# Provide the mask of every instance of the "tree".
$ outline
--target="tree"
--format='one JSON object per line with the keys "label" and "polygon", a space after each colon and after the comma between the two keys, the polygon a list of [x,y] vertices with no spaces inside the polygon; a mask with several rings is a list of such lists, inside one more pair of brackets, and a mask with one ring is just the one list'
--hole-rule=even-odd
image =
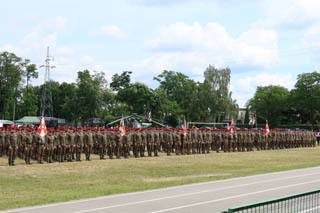
{"label": "tree", "polygon": [[210,88],[211,94],[207,97],[209,101],[209,108],[214,121],[220,121],[221,119],[228,118],[230,119],[237,116],[238,107],[235,100],[232,100],[231,93],[229,91],[231,70],[229,68],[219,69],[213,66],[209,65],[209,67],[205,70],[204,75],[205,80],[204,83],[208,84]]}
{"label": "tree", "polygon": [[244,124],[248,125],[250,122],[250,117],[249,116],[251,112],[251,110],[248,105],[247,103],[245,115]]}
{"label": "tree", "polygon": [[163,90],[165,93],[167,98],[172,102],[176,102],[181,110],[181,114],[177,115],[177,120],[183,120],[184,116],[188,119],[191,117],[192,109],[195,96],[196,88],[196,83],[191,79],[187,76],[181,73],[177,72],[164,70],[161,74],[153,79],[160,83],[159,89]]}
{"label": "tree", "polygon": [[129,107],[131,113],[135,113],[144,115],[151,110],[152,103],[154,99],[153,94],[151,89],[150,89],[144,84],[137,82],[126,88],[122,89],[121,88],[118,92],[116,99],[127,104]]}
{"label": "tree", "polygon": [[131,83],[131,76],[129,76],[133,73],[130,71],[123,71],[121,75],[115,74],[112,78],[112,82],[110,83],[110,87],[115,91],[129,87]]}
{"label": "tree", "polygon": [[31,86],[28,87],[30,88],[23,88],[21,91],[21,97],[18,102],[17,105],[17,113],[16,117],[19,118],[23,117],[24,116],[35,116],[37,115],[38,107],[38,99],[37,92],[35,88]]}
{"label": "tree", "polygon": [[287,111],[288,107],[288,99],[290,94],[288,90],[281,86],[277,86],[269,85],[271,86],[258,87],[255,93],[253,98],[249,102],[249,106],[252,110],[256,112],[256,116],[262,122],[268,121],[271,126],[275,126],[279,125],[284,118],[284,114],[283,113]]}
{"label": "tree", "polygon": [[84,120],[90,118],[96,117],[99,115],[102,108],[102,97],[103,92],[102,88],[106,88],[106,82],[103,78],[104,74],[97,72],[93,73],[95,74],[91,76],[89,70],[78,71],[76,98],[77,107],[74,109],[78,112],[76,114],[77,120]]}
{"label": "tree", "polygon": [[57,117],[62,118],[64,118],[69,121],[75,121],[77,117],[76,114],[77,111],[75,110],[77,106],[76,101],[76,85],[73,83],[67,83],[63,82],[65,83],[60,84],[59,89],[59,111]]}
{"label": "tree", "polygon": [[36,71],[37,69],[35,64],[30,64],[30,60],[26,59],[25,61],[21,63],[22,66],[24,70],[23,74],[26,78],[26,87],[28,91],[28,89],[30,80],[33,78],[38,78],[38,72]]}
{"label": "tree", "polygon": [[292,98],[299,116],[301,117],[301,121],[304,122],[311,121],[312,127],[313,128],[320,110],[320,73],[316,72],[310,73],[305,73],[298,75],[297,81],[294,88],[291,92]]}
{"label": "tree", "polygon": [[10,114],[7,110],[9,106],[14,109],[16,104],[16,100],[18,88],[21,81],[23,72],[21,64],[21,58],[17,57],[15,54],[6,52],[4,52],[0,54],[0,109],[1,117],[2,119],[9,118]]}

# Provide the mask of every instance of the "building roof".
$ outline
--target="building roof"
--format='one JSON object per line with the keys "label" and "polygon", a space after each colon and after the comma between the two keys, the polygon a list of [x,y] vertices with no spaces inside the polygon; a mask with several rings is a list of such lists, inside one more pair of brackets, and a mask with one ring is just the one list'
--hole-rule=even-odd
{"label": "building roof", "polygon": [[14,123],[14,122],[7,120],[0,120],[0,124],[1,123],[5,125],[13,125]]}
{"label": "building roof", "polygon": [[18,120],[16,120],[16,123],[31,124],[39,124],[40,122],[40,121],[39,117],[33,116],[24,116],[24,117]]}

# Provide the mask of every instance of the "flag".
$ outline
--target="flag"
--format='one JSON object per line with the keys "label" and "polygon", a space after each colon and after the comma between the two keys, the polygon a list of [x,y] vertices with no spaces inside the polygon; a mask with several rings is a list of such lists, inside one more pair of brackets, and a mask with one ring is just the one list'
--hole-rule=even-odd
{"label": "flag", "polygon": [[40,124],[38,129],[38,133],[42,138],[47,134],[47,130],[45,122],[44,117],[41,116],[40,119]]}
{"label": "flag", "polygon": [[124,121],[123,118],[120,122],[120,130],[119,128],[120,132],[120,136],[124,136],[126,133],[125,124],[124,126]]}
{"label": "flag", "polygon": [[184,122],[183,131],[182,132],[185,137],[187,133],[187,131],[186,121],[184,118]]}
{"label": "flag", "polygon": [[232,118],[231,124],[229,130],[232,134],[233,133],[235,132],[234,121]]}
{"label": "flag", "polygon": [[268,134],[270,133],[270,130],[268,125],[268,121],[266,121],[265,133]]}

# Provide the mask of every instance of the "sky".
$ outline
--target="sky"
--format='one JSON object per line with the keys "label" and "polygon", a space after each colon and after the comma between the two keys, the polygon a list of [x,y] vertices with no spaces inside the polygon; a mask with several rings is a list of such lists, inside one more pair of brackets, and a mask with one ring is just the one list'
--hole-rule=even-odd
{"label": "sky", "polygon": [[[220,68],[230,67],[231,71],[231,83],[230,88],[233,97],[242,108],[254,94],[257,86],[280,85],[289,89],[293,88],[299,74],[316,71],[320,65],[320,1],[314,0],[227,0],[223,1],[215,0],[92,0],[88,1],[64,0],[47,1],[37,0],[20,1],[16,0],[0,0],[0,20],[2,20],[0,31],[0,52],[9,51],[24,59],[29,59],[38,66],[44,64],[47,46],[50,46],[50,53],[54,58],[53,64],[57,67],[51,70],[51,79],[60,82],[75,82],[78,70],[104,71],[109,84],[113,74],[128,70],[132,71],[132,80],[144,83],[153,89],[159,85],[152,79],[166,69],[183,73],[196,81],[202,82],[205,69],[210,65]],[[43,84],[45,69],[39,68],[39,79],[31,81],[35,85]]]}

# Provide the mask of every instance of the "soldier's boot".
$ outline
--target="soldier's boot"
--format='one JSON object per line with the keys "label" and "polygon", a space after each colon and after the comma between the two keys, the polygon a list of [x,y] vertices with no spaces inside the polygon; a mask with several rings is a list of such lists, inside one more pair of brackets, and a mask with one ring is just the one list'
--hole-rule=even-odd
{"label": "soldier's boot", "polygon": [[236,151],[236,147],[234,143],[232,145],[232,152],[235,152]]}
{"label": "soldier's boot", "polygon": [[52,163],[53,162],[52,157],[52,151],[49,151],[48,158],[48,163]]}
{"label": "soldier's boot", "polygon": [[170,156],[171,155],[170,151],[171,151],[169,146],[171,145],[168,143],[166,148],[167,154],[167,156]]}
{"label": "soldier's boot", "polygon": [[127,144],[125,144],[124,147],[124,158],[126,158],[126,160],[129,156],[129,148]]}
{"label": "soldier's boot", "polygon": [[108,153],[109,159],[113,159],[113,154],[112,147],[109,147]]}
{"label": "soldier's boot", "polygon": [[175,144],[175,148],[174,146],[175,150],[175,154],[177,155],[180,155],[180,152],[178,144]]}
{"label": "soldier's boot", "polygon": [[106,160],[103,153],[102,155],[101,153],[100,158],[100,160]]}
{"label": "soldier's boot", "polygon": [[220,144],[217,142],[216,141],[214,149],[216,152],[217,153],[219,153],[220,149]]}
{"label": "soldier's boot", "polygon": [[30,162],[31,156],[29,154],[27,161],[27,162],[30,166],[32,163]]}
{"label": "soldier's boot", "polygon": [[86,161],[90,161],[90,155],[88,150],[86,153]]}
{"label": "soldier's boot", "polygon": [[73,161],[76,160],[75,155],[75,147],[71,147],[71,158]]}
{"label": "soldier's boot", "polygon": [[152,152],[150,148],[148,151],[148,157],[152,157]]}
{"label": "soldier's boot", "polygon": [[139,152],[138,147],[134,147],[133,152],[135,158],[139,158]]}
{"label": "soldier's boot", "polygon": [[154,148],[154,156],[158,157],[159,156],[158,153],[158,149],[159,149],[157,144]]}
{"label": "soldier's boot", "polygon": [[9,154],[8,161],[8,165],[11,166],[12,166],[12,161],[10,156]]}

